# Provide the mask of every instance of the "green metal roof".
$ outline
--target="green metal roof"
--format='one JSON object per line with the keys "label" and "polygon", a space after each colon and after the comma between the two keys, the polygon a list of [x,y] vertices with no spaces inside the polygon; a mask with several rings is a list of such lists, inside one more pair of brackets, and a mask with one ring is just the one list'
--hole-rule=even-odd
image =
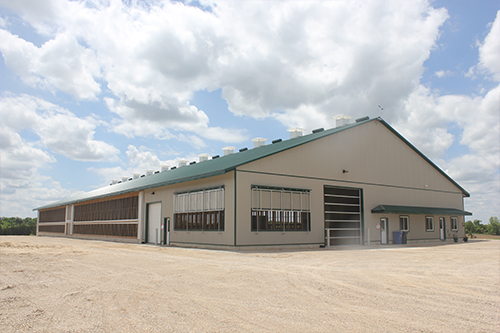
{"label": "green metal roof", "polygon": [[420,215],[472,215],[472,213],[463,210],[457,209],[448,208],[426,207],[406,206],[384,205],[379,205],[371,210],[372,213],[378,213],[391,214],[389,213],[397,214]]}
{"label": "green metal roof", "polygon": [[418,150],[381,118],[374,118],[343,126],[313,133],[299,137],[274,143],[232,154],[163,172],[108,186],[33,209],[40,210],[96,199],[128,193],[205,178],[221,175],[234,170],[239,166],[279,153],[284,151],[322,138],[373,121],[379,121],[400,138],[462,191],[466,197],[470,195],[467,192],[423,154]]}

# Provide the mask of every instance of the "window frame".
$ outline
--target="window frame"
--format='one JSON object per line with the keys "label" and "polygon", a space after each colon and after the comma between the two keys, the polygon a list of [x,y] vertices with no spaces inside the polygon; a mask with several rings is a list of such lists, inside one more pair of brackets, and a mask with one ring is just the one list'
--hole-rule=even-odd
{"label": "window frame", "polygon": [[[408,215],[400,215],[399,217],[400,227],[400,231],[409,232],[410,228],[410,219]],[[406,219],[406,229],[403,228],[403,224],[402,219]]]}
{"label": "window frame", "polygon": [[[458,217],[454,216],[451,216],[450,218],[450,222],[451,226],[450,224],[451,231],[458,231],[459,229]],[[454,227],[454,223],[456,227],[455,229]]]}
{"label": "window frame", "polygon": [[[434,217],[435,216],[425,216],[425,227],[427,232],[433,232],[435,230]],[[430,221],[430,224],[431,228],[429,228],[429,224],[428,221]]]}
{"label": "window frame", "polygon": [[174,193],[173,200],[174,213],[173,226],[173,230],[178,231],[187,231],[191,232],[195,231],[208,232],[224,232],[225,228],[225,190],[224,186],[220,186],[184,192]]}
{"label": "window frame", "polygon": [[[307,189],[294,189],[282,187],[275,187],[255,185],[251,185],[251,216],[250,231],[255,233],[262,232],[311,232],[311,190]],[[299,200],[294,203],[294,197]],[[263,198],[265,202],[269,198],[269,203],[263,202]]]}

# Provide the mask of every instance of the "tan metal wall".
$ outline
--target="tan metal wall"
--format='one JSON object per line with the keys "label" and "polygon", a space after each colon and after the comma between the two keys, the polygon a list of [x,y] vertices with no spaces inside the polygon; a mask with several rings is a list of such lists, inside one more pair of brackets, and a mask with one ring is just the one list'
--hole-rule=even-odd
{"label": "tan metal wall", "polygon": [[[215,245],[230,246],[234,245],[234,173],[231,172],[225,175],[198,180],[146,190],[145,193],[145,204],[158,202],[162,202],[162,220],[167,217],[170,218],[171,227],[170,240],[171,244],[196,244]],[[224,232],[210,231],[177,231],[173,229],[174,213],[173,205],[174,199],[174,193],[180,192],[200,190],[219,186],[225,186],[224,196],[225,206],[224,213],[225,217]],[[144,222],[142,235],[146,234]],[[145,208],[144,213],[143,220],[146,221]],[[142,240],[144,242],[144,235]]]}
{"label": "tan metal wall", "polygon": [[[380,232],[375,228],[382,214],[372,214],[370,210],[380,204],[437,207],[463,209],[463,194],[458,188],[378,121],[368,123],[248,164],[237,169],[237,245],[285,244],[298,243],[324,243],[323,186],[325,185],[363,189],[364,231],[370,230],[370,241],[375,242],[380,241]],[[257,233],[251,232],[250,223],[251,217],[250,200],[250,185],[258,185],[292,187],[311,189],[312,210],[311,214],[312,228],[310,233],[294,232],[263,232]],[[407,239],[414,240],[439,239],[439,230],[431,233],[425,231],[425,216],[411,216],[410,220],[411,228]],[[392,240],[392,231],[399,230],[399,217],[390,216],[390,240]],[[463,234],[463,219],[459,216],[459,233]],[[440,216],[435,216],[436,225]],[[449,229],[449,215],[446,222]]]}

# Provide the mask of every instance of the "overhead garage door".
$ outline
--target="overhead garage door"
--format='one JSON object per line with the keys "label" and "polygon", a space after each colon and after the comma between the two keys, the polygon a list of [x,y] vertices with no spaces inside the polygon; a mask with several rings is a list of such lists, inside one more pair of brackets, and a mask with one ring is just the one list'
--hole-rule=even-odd
{"label": "overhead garage door", "polygon": [[328,245],[347,245],[362,244],[361,223],[362,216],[361,205],[361,189],[356,189],[332,187],[324,186],[324,208],[325,230],[325,234]]}

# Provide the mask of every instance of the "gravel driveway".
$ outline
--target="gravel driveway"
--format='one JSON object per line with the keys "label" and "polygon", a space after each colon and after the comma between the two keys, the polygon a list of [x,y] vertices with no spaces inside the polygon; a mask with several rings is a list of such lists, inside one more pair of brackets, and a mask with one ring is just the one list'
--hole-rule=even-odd
{"label": "gravel driveway", "polygon": [[237,252],[164,247],[47,237],[0,236],[0,332],[500,332],[500,241],[489,240],[442,244],[431,246],[395,246],[360,248]]}

